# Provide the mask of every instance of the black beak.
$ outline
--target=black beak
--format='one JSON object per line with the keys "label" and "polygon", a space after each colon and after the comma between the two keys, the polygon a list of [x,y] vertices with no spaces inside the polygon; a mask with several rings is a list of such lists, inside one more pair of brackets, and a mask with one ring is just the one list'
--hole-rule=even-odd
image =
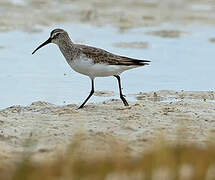
{"label": "black beak", "polygon": [[48,40],[43,43],[37,48],[31,53],[34,54],[37,50],[50,43],[51,43],[51,38],[48,39]]}

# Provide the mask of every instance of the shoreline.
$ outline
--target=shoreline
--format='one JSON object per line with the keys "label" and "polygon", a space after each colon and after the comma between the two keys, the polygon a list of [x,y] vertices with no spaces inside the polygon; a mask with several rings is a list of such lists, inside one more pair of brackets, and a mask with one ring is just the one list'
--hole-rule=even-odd
{"label": "shoreline", "polygon": [[[54,2],[50,0],[44,1],[39,1],[31,0],[27,2],[24,0],[18,3],[12,2],[0,2],[1,7],[6,10],[1,13],[2,17],[0,21],[1,26],[0,31],[23,30],[21,31],[34,33],[41,32],[40,26],[44,27],[51,26],[54,24],[73,22],[79,22],[96,26],[105,26],[106,24],[110,24],[114,27],[118,28],[122,31],[138,27],[159,26],[164,23],[177,23],[183,25],[191,24],[196,22],[214,26],[214,2],[206,2],[202,0],[191,1],[183,0],[178,2],[166,0],[161,2],[156,0],[152,2],[139,0],[122,2],[114,1],[106,1],[102,2],[98,0],[85,1],[81,0],[70,3],[66,2]],[[45,11],[49,8],[49,12]],[[170,8],[173,11],[169,11]]]}
{"label": "shoreline", "polygon": [[[77,110],[78,105],[72,104],[64,106],[58,106],[45,102],[38,101],[33,103],[29,106],[13,106],[0,111],[0,136],[1,142],[0,155],[3,153],[6,159],[10,159],[26,150],[32,152],[34,156],[40,159],[44,155],[50,155],[62,148],[68,147],[76,135],[82,133],[86,135],[86,138],[83,138],[84,142],[96,151],[105,152],[110,148],[107,142],[109,136],[127,142],[126,146],[134,155],[141,153],[151,146],[156,139],[157,135],[164,134],[169,143],[174,143],[177,139],[179,130],[184,129],[185,138],[183,139],[184,143],[195,143],[203,145],[209,141],[209,137],[215,134],[215,105],[214,98],[215,92],[198,91],[198,92],[191,91],[187,92],[167,91],[156,91],[158,92],[144,93],[137,96],[145,99],[144,101],[130,102],[130,107],[124,107],[120,99],[114,99],[99,103],[88,103],[84,109]],[[175,96],[182,97],[176,101],[166,101],[165,96],[172,100]],[[102,147],[98,144],[103,144]]]}

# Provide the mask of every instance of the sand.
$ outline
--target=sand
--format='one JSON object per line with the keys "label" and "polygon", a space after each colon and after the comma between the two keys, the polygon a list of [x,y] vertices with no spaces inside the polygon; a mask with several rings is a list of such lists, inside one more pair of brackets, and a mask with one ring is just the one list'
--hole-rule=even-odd
{"label": "sand", "polygon": [[[39,32],[42,30],[41,26],[49,26],[61,23],[83,23],[98,26],[103,26],[110,25],[118,28],[122,31],[137,27],[157,26],[168,23],[179,24],[184,25],[196,23],[200,23],[210,25],[214,25],[214,20],[215,10],[214,1],[196,0],[180,0],[176,1],[168,0],[155,0],[151,1],[145,0],[130,0],[124,1],[106,0],[102,1],[98,0],[88,0],[90,1],[81,0],[77,1],[73,0],[63,0],[59,1],[47,0],[11,0],[6,2],[2,0],[0,0],[0,5],[1,9],[0,16],[1,14],[0,23],[0,31],[20,30],[28,32]],[[175,32],[177,36],[179,32]]]}
{"label": "sand", "polygon": [[147,149],[158,139],[160,135],[165,135],[170,143],[174,143],[178,138],[179,133],[183,128],[183,143],[197,143],[202,146],[209,141],[211,136],[215,133],[215,102],[214,100],[215,92],[186,92],[182,91],[178,92],[174,91],[157,91],[159,92],[143,93],[136,95],[138,99],[143,99],[136,102],[130,102],[130,107],[124,107],[122,103],[119,99],[113,99],[100,103],[89,103],[84,109],[77,109],[78,105],[73,104],[64,106],[58,106],[45,102],[35,102],[30,105],[25,107],[17,106],[13,106],[0,111],[0,153],[4,159],[10,160],[23,152],[31,152],[36,158],[51,155],[55,152],[66,148],[73,142],[73,138],[78,134],[85,134],[81,141],[93,147],[95,151],[101,152],[105,152],[111,149],[109,141],[109,137],[125,142],[126,149],[134,155],[143,152]]}

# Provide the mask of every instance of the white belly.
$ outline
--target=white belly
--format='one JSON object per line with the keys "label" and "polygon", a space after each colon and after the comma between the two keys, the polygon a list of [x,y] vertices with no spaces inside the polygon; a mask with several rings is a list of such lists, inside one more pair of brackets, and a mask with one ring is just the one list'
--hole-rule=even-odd
{"label": "white belly", "polygon": [[75,69],[75,71],[88,76],[91,78],[99,77],[103,77],[117,75],[121,74],[124,71],[135,67],[122,66],[118,65],[114,65],[102,64],[103,63],[98,64],[94,64],[92,60],[85,57],[85,58],[73,60],[70,64],[70,65],[74,71]]}

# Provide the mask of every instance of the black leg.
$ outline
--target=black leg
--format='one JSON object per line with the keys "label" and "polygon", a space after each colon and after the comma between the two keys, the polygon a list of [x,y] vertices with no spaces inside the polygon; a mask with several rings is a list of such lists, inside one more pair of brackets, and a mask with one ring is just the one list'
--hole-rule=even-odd
{"label": "black leg", "polygon": [[120,76],[118,75],[113,76],[116,77],[118,81],[119,87],[120,97],[123,102],[125,106],[129,106],[128,102],[127,101],[122,93],[121,84]]}
{"label": "black leg", "polygon": [[94,92],[94,79],[91,79],[92,84],[92,88],[91,91],[89,95],[86,99],[78,109],[79,109],[83,108],[86,103],[90,98],[93,94]]}

